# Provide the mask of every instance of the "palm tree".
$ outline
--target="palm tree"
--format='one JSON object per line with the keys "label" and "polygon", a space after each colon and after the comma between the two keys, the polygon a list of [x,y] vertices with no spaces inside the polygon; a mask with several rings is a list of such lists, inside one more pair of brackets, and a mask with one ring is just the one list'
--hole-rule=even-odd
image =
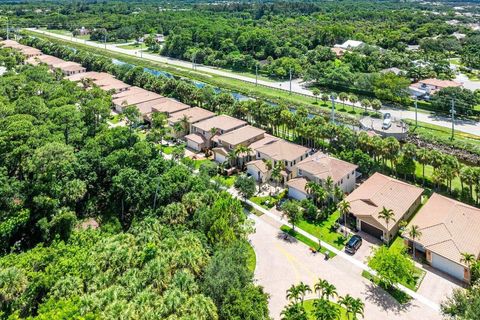
{"label": "palm tree", "polygon": [[357,315],[361,315],[363,319],[364,315],[364,304],[361,300],[357,298],[358,299],[353,299],[350,303],[350,307],[349,311],[347,308],[347,318],[349,314],[352,314],[353,316],[352,320],[356,320],[358,319]]}
{"label": "palm tree", "polygon": [[297,286],[300,296],[300,300],[302,305],[303,305],[304,299],[307,293],[311,292],[312,291],[309,285],[306,284],[302,282],[300,282]]}
{"label": "palm tree", "polygon": [[215,127],[212,127],[209,132],[210,132],[210,136],[208,140],[208,147],[210,151],[213,147],[212,141],[214,137],[218,134],[219,130]]}
{"label": "palm tree", "polygon": [[462,259],[461,257],[460,262],[461,262],[466,264],[468,268],[470,268],[472,264],[476,261],[475,255],[470,253],[461,253]]}
{"label": "palm tree", "polygon": [[330,298],[338,295],[335,286],[331,284],[327,281],[323,279],[319,279],[317,283],[315,283],[314,288],[315,292],[319,293],[319,298],[329,300]]}
{"label": "palm tree", "polygon": [[317,103],[318,100],[318,96],[322,93],[321,92],[318,88],[313,88],[312,91],[313,96],[314,94],[315,99],[315,103]]}
{"label": "palm tree", "polygon": [[345,229],[346,232],[347,222],[347,216],[350,211],[351,207],[349,202],[345,200],[342,200],[339,204],[338,202],[337,208],[339,212],[343,217]]}
{"label": "palm tree", "polygon": [[422,165],[422,177],[423,181],[422,185],[426,184],[425,183],[425,167],[430,161],[430,151],[425,148],[419,148],[418,150],[417,148],[416,157],[417,161]]}
{"label": "palm tree", "polygon": [[349,319],[350,310],[352,309],[353,300],[355,300],[353,297],[348,294],[346,296],[342,297],[340,297],[338,303],[346,309],[347,313],[347,318]]}
{"label": "palm tree", "polygon": [[384,220],[386,224],[387,234],[387,242],[391,241],[389,240],[390,236],[388,232],[389,230],[389,225],[390,221],[396,221],[394,217],[395,215],[393,211],[393,210],[383,207],[381,211],[379,212],[378,217],[379,218]]}
{"label": "palm tree", "polygon": [[292,285],[287,291],[286,298],[291,301],[295,303],[298,303],[300,299],[300,295],[301,295],[299,288],[295,285]]}
{"label": "palm tree", "polygon": [[182,128],[183,129],[183,133],[187,134],[190,126],[190,121],[189,123],[190,117],[185,114],[180,118],[180,120],[178,122]]}
{"label": "palm tree", "polygon": [[284,171],[284,166],[283,162],[276,162],[273,167],[271,174],[271,178],[275,181],[275,194],[277,191],[278,185],[281,179],[282,179],[282,175],[281,173],[283,169]]}
{"label": "palm tree", "polygon": [[416,239],[420,238],[422,234],[420,230],[418,225],[412,225],[411,228],[410,226],[409,235],[412,240],[412,250],[413,254],[412,257],[415,258],[415,239]]}
{"label": "palm tree", "polygon": [[305,186],[305,189],[307,192],[312,198],[316,206],[317,204],[318,206],[318,198],[317,200],[318,189],[321,187],[317,182],[313,181],[308,181]]}
{"label": "palm tree", "polygon": [[340,311],[338,307],[334,304],[333,305],[330,301],[323,299],[316,299],[313,304],[314,308],[313,312],[316,320],[334,320],[339,319],[340,315]]}
{"label": "palm tree", "polygon": [[333,195],[334,185],[334,184],[333,180],[331,176],[329,176],[325,179],[324,184],[324,186],[326,191],[328,195],[328,202],[330,205],[330,201]]}

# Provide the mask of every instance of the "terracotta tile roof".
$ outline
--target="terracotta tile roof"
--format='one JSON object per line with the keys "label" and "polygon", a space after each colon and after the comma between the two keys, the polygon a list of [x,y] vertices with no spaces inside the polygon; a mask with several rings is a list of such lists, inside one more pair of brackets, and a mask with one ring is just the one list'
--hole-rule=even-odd
{"label": "terracotta tile roof", "polygon": [[73,72],[71,71],[79,72],[84,71],[87,69],[78,63],[69,61],[65,61],[65,62],[58,63],[51,65],[55,68],[57,68],[63,71],[64,72]]}
{"label": "terracotta tile roof", "polygon": [[185,138],[186,140],[190,140],[198,144],[201,144],[206,142],[205,138],[199,134],[195,133],[192,133],[185,136]]}
{"label": "terracotta tile roof", "polygon": [[412,85],[418,87],[418,83],[421,87],[421,84],[427,84],[425,85],[435,86],[440,88],[453,87],[459,87],[463,84],[448,80],[443,80],[432,78],[428,79],[426,79],[418,81],[419,82]]}
{"label": "terracotta tile roof", "polygon": [[254,142],[248,146],[254,151],[256,151],[258,148],[270,143],[280,140],[280,138],[278,138],[269,134],[265,133],[263,138]]}
{"label": "terracotta tile roof", "polygon": [[249,140],[254,139],[264,134],[265,132],[264,130],[248,125],[235,130],[229,132],[225,134],[215,137],[218,142],[223,142],[227,144],[234,145],[234,146],[239,144],[248,142]]}
{"label": "terracotta tile roof", "polygon": [[184,110],[189,108],[192,107],[188,105],[171,98],[163,98],[163,99],[153,106],[152,105],[152,110],[156,112],[162,112],[170,114],[176,112]]}
{"label": "terracotta tile roof", "polygon": [[109,79],[113,79],[115,78],[111,75],[107,73],[90,71],[90,72],[81,73],[68,76],[65,78],[71,81],[80,81],[84,79],[98,80]]}
{"label": "terracotta tile roof", "polygon": [[262,160],[254,160],[247,163],[246,166],[255,166],[259,171],[264,173],[268,172],[268,169],[264,161]]}
{"label": "terracotta tile roof", "polygon": [[202,108],[197,107],[193,107],[193,108],[186,109],[172,114],[168,121],[172,123],[175,123],[179,121],[185,116],[189,119],[189,123],[193,123],[206,119],[210,118],[215,116],[216,115],[212,112]]}
{"label": "terracotta tile roof", "polygon": [[49,55],[39,55],[41,56],[32,57],[28,59],[27,60],[28,63],[35,65],[40,63],[44,63],[51,67],[55,65],[56,64],[64,63],[65,61],[59,58]]}
{"label": "terracotta tile roof", "polygon": [[305,189],[305,187],[308,181],[306,178],[302,177],[296,177],[298,178],[289,179],[291,180],[287,181],[287,186],[296,189],[301,192],[305,194],[308,194]]}
{"label": "terracotta tile roof", "polygon": [[260,152],[268,156],[268,157],[277,161],[292,161],[300,157],[308,152],[309,150],[308,148],[295,144],[286,141],[282,139],[276,141],[262,146],[255,149],[258,152]]}
{"label": "terracotta tile roof", "polygon": [[[351,213],[365,221],[379,227],[385,231],[387,230],[385,220],[378,218],[378,214],[384,207],[393,211],[396,222],[402,219],[405,214],[408,210],[421,195],[424,190],[420,188],[381,174],[375,173],[349,195],[345,199],[350,203]],[[390,223],[388,232],[394,227],[395,223]]]}
{"label": "terracotta tile roof", "polygon": [[113,78],[105,78],[101,79],[95,80],[93,82],[103,90],[108,91],[113,89],[116,92],[130,88],[130,85],[127,84],[120,80]]}
{"label": "terracotta tile roof", "polygon": [[246,122],[227,115],[220,115],[215,117],[199,122],[194,125],[197,128],[206,132],[210,131],[212,128],[216,128],[216,129],[225,131],[229,131],[233,129],[246,124]]}
{"label": "terracotta tile roof", "polygon": [[[145,92],[147,93],[142,92],[113,99],[112,101],[114,105],[122,105],[120,106],[126,105],[124,106],[136,105],[145,102],[153,100],[162,98],[162,96],[158,94],[148,91]],[[123,92],[128,92],[130,89],[125,91]],[[151,109],[147,112],[151,112]]]}
{"label": "terracotta tile roof", "polygon": [[297,168],[310,174],[322,180],[326,179],[330,176],[334,182],[337,182],[358,168],[358,166],[345,161],[334,158],[325,154],[321,152],[318,152],[305,159],[297,164]]}
{"label": "terracotta tile roof", "polygon": [[[429,250],[454,262],[464,265],[464,263],[460,262],[462,253],[469,253],[474,254],[477,259],[480,257],[480,209],[468,205],[441,195],[434,193],[427,202],[423,206],[409,224],[409,227],[416,224],[422,234],[419,238],[414,240]],[[405,232],[403,236],[409,238],[408,232]]]}
{"label": "terracotta tile roof", "polygon": [[113,97],[113,99],[130,96],[140,93],[147,94],[150,92],[142,88],[135,86],[133,86],[128,89],[128,90],[114,94]]}

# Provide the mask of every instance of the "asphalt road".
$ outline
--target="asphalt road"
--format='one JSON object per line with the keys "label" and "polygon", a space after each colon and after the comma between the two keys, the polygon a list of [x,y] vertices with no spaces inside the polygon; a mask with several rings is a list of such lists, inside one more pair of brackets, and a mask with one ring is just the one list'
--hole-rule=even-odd
{"label": "asphalt road", "polygon": [[[192,69],[193,66],[191,62],[186,61],[143,52],[136,50],[123,49],[114,44],[105,44],[80,39],[66,35],[62,35],[32,28],[27,28],[27,30],[43,34],[61,39],[94,47],[106,49],[115,52],[137,57],[178,67]],[[305,83],[300,79],[293,80],[291,84],[291,90],[289,81],[280,82],[266,81],[258,78],[258,84],[277,89],[291,91],[296,93],[308,95],[313,97],[312,92],[305,87]],[[235,79],[251,83],[256,83],[255,77],[249,77],[231,72],[227,70],[197,64],[194,69],[198,72],[202,72],[208,74],[212,74]],[[429,113],[418,113],[418,121],[424,122],[448,128],[451,128],[451,120],[447,117],[437,117]],[[458,119],[455,123],[456,130],[476,135],[480,135],[480,122],[466,122]],[[383,107],[381,113],[390,112],[395,119],[408,119],[415,120],[415,112],[411,111],[401,111]],[[359,102],[355,106],[360,107]],[[342,103],[340,100],[336,103]],[[346,105],[352,105],[347,102]]]}

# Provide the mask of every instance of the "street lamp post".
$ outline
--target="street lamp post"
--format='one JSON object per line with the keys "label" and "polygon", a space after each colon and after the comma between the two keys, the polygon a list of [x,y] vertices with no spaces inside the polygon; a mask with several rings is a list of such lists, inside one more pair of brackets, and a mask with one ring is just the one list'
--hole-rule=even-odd
{"label": "street lamp post", "polygon": [[291,95],[292,92],[292,71],[290,67],[289,72],[289,91]]}
{"label": "street lamp post", "polygon": [[330,98],[331,98],[332,107],[331,116],[332,123],[335,123],[335,98],[333,94],[332,94]]}
{"label": "street lamp post", "polygon": [[452,127],[451,140],[454,140],[454,129],[455,113],[456,113],[455,108],[455,101],[453,98],[451,101],[451,111],[450,109],[451,115]]}
{"label": "street lamp post", "polygon": [[419,97],[415,96],[415,125],[417,128],[418,124],[418,120],[417,116],[418,108],[418,98]]}
{"label": "street lamp post", "polygon": [[255,84],[257,87],[258,83],[258,64],[256,64],[255,67]]}

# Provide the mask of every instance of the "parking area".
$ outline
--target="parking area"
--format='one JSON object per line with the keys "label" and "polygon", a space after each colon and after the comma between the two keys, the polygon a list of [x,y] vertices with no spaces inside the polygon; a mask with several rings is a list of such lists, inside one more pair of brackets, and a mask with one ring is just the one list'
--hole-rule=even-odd
{"label": "parking area", "polygon": [[367,259],[371,254],[374,248],[377,248],[382,245],[382,244],[381,240],[361,231],[354,233],[362,238],[362,245],[353,256],[358,260],[359,260],[365,263],[367,262]]}

